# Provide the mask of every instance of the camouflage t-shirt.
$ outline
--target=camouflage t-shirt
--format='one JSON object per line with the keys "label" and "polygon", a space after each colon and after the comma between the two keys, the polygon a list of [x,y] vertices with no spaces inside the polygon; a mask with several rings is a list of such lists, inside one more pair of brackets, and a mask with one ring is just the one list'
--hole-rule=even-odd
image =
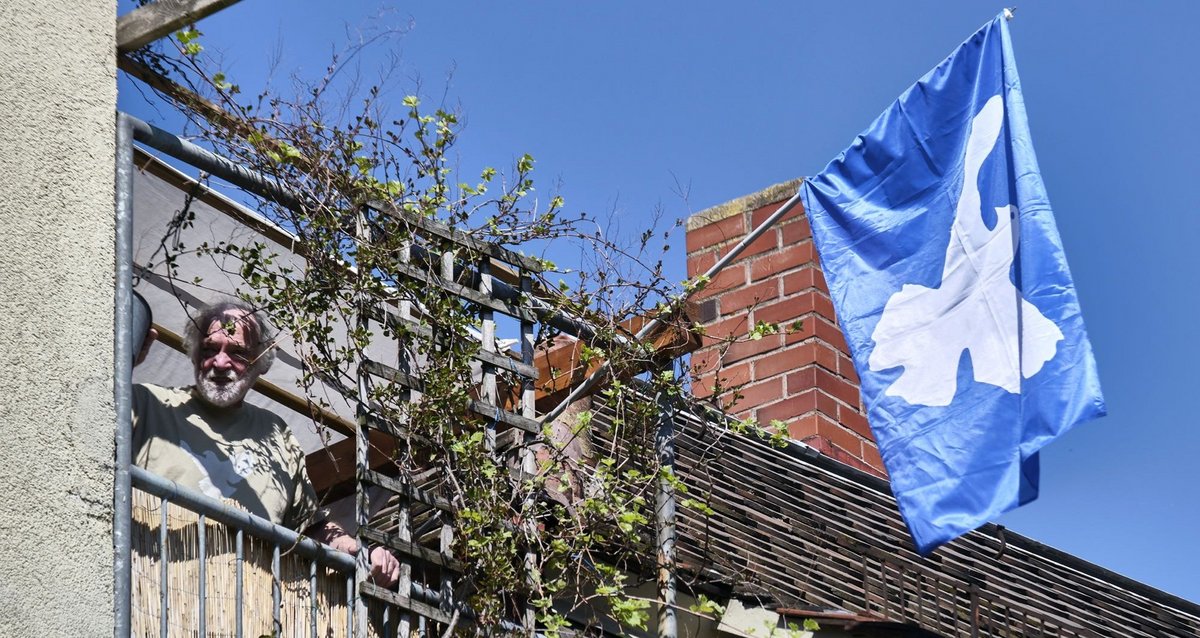
{"label": "camouflage t-shirt", "polygon": [[134,412],[133,463],[148,471],[214,498],[231,500],[250,512],[296,531],[302,531],[317,520],[317,499],[306,469],[304,452],[282,419],[271,411],[246,403],[234,408],[216,408],[196,397],[193,388],[167,388],[147,384],[134,386],[133,401]]}

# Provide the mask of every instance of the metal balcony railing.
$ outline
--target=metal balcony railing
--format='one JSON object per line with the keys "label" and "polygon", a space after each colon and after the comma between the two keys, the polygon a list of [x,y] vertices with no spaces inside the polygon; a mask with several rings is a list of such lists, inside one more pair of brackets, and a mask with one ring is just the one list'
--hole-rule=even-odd
{"label": "metal balcony railing", "polygon": [[355,559],[283,527],[176,484],[135,466],[130,469],[133,486],[131,540],[131,636],[303,636],[337,638],[353,635]]}

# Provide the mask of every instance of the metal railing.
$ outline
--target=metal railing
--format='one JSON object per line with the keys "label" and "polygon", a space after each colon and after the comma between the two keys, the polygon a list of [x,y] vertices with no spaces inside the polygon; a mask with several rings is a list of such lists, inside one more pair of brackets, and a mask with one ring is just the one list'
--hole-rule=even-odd
{"label": "metal railing", "polygon": [[[365,487],[389,488],[401,498],[402,522],[418,515],[410,510],[413,486],[383,477],[368,466],[366,430],[394,435],[392,428],[371,419],[369,405],[360,397],[359,445],[356,516],[360,546],[369,541],[396,551],[405,568],[398,588],[385,589],[368,583],[362,561],[334,551],[300,535],[131,466],[132,356],[128,322],[133,265],[133,144],[134,140],[256,195],[285,206],[298,205],[299,198],[269,178],[126,114],[118,114],[116,189],[117,253],[117,300],[115,394],[118,416],[116,439],[116,475],[114,501],[114,577],[117,636],[134,635],[132,620],[134,594],[157,583],[160,635],[175,635],[170,626],[171,534],[168,507],[181,507],[195,514],[195,539],[187,539],[196,552],[196,590],[184,592],[190,606],[187,633],[211,634],[207,567],[210,523],[225,525],[235,534],[236,626],[228,635],[243,635],[243,551],[249,537],[271,545],[272,632],[285,636],[295,633],[281,625],[280,555],[300,555],[309,560],[310,635],[317,635],[316,573],[325,567],[346,578],[347,636],[433,631],[454,624],[457,617],[469,623],[475,615],[453,596],[452,570],[436,568],[423,574],[433,580],[410,577],[420,563],[449,564],[454,531],[445,524],[437,547],[418,546],[401,527],[396,534],[383,534],[366,515]],[[524,432],[526,442],[540,430],[534,410],[533,336],[536,321],[549,324],[571,335],[594,335],[595,327],[539,300],[533,294],[526,258],[495,247],[485,247],[467,264],[450,248],[439,254],[414,243],[410,262],[431,268],[436,282],[454,282],[469,269],[471,285],[437,284],[480,306],[482,394],[467,407]],[[133,487],[159,499],[157,576],[133,575],[135,529]],[[495,349],[496,324],[491,311],[516,317],[520,326],[521,359],[513,360]],[[520,410],[514,413],[500,407],[496,380],[501,369],[520,378]],[[429,220],[415,220],[419,231],[437,239],[432,245],[465,245],[472,241]],[[502,631],[538,636],[531,610],[517,621],[500,621]],[[364,359],[362,370],[403,376],[419,395],[420,378]],[[508,285],[490,272],[492,261],[516,269],[516,285]],[[532,471],[533,457],[527,451],[521,460],[526,471]],[[396,316],[381,320],[411,320],[402,309]],[[378,619],[367,614],[383,604]],[[380,619],[381,629],[371,625]]]}
{"label": "metal railing", "polygon": [[[133,562],[157,568],[157,583],[150,582],[149,568],[136,583],[141,591],[156,592],[158,601],[157,610],[139,610],[144,615],[157,613],[159,636],[184,634],[201,636],[230,635],[240,638],[246,634],[246,568],[249,548],[254,541],[260,541],[269,547],[271,592],[271,635],[300,635],[282,617],[284,580],[282,572],[283,556],[293,563],[302,561],[307,566],[308,634],[314,638],[318,635],[319,617],[324,610],[318,606],[318,573],[325,579],[340,577],[344,583],[346,607],[344,637],[353,635],[355,595],[355,558],[269,521],[178,485],[138,467],[130,467],[131,485],[157,501],[157,529],[143,516],[135,508],[134,520],[145,525],[142,536],[154,534],[157,538],[132,548]],[[210,625],[210,581],[227,581],[230,574],[212,574],[210,564],[215,556],[209,530],[213,523],[233,533],[233,627]],[[184,622],[171,622],[174,597],[178,592],[186,598],[190,613]],[[172,569],[187,570],[181,579],[195,585],[192,590],[172,586]],[[172,505],[194,514],[183,526],[171,520]],[[133,627],[130,632],[144,635],[150,627]],[[180,530],[185,528],[196,533],[185,541]],[[261,629],[254,629],[249,635],[262,635]],[[218,563],[228,569],[229,561]]]}

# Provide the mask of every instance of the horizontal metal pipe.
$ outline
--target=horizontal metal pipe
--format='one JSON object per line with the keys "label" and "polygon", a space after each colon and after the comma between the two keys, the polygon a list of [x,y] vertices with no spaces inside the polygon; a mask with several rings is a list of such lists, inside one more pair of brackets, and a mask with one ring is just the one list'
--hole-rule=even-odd
{"label": "horizontal metal pipe", "polygon": [[132,127],[135,140],[191,165],[250,192],[291,208],[297,208],[304,199],[274,180],[269,179],[253,170],[183,139],[171,133],[131,116],[125,116]]}
{"label": "horizontal metal pipe", "polygon": [[315,559],[321,564],[343,573],[354,571],[354,557],[321,544],[294,531],[274,524],[267,520],[244,511],[229,506],[217,500],[184,488],[173,482],[155,475],[140,467],[134,466],[129,469],[134,486],[150,494],[161,497],[236,529],[243,530],[273,543],[288,547],[303,556]]}
{"label": "horizontal metal pipe", "polygon": [[[220,178],[238,187],[290,208],[297,209],[301,207],[304,198],[277,182],[263,176],[259,173],[134,117],[123,115],[132,128],[135,140]],[[585,320],[556,309],[550,304],[535,297],[527,297],[527,301],[531,310],[543,321],[560,330],[576,337],[586,339],[595,338],[598,329]],[[519,291],[501,281],[496,281],[494,293],[497,298],[515,302],[521,297]],[[433,256],[420,247],[414,247],[416,260],[429,260]],[[617,334],[614,339],[623,343],[624,338]]]}

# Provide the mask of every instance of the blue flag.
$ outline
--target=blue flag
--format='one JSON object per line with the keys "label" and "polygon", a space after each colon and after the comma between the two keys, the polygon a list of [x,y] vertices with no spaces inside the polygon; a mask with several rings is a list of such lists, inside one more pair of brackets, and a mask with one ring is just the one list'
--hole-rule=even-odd
{"label": "blue flag", "polygon": [[1106,413],[1096,367],[1053,216],[1034,155],[1006,21],[998,16],[908,90],[819,175],[805,181],[800,191],[841,326],[852,351],[868,416],[903,516],[922,555],[1038,495],[1038,450],[1074,425]]}

